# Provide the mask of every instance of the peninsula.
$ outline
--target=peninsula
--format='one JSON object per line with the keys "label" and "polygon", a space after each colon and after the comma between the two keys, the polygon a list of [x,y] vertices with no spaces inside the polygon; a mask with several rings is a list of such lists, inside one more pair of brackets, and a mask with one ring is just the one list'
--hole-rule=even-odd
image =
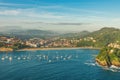
{"label": "peninsula", "polygon": [[119,45],[117,44],[113,44],[111,45],[110,43],[109,45],[105,47],[102,49],[101,50],[97,57],[96,58],[96,62],[100,65],[104,67],[109,67],[113,65],[119,67],[120,67],[120,52]]}

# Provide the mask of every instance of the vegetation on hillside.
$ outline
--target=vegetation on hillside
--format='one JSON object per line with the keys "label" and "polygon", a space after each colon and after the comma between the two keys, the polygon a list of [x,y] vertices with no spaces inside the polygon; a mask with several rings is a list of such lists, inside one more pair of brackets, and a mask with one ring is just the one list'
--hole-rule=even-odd
{"label": "vegetation on hillside", "polygon": [[[102,47],[108,45],[110,43],[117,43],[115,42],[120,43],[120,29],[113,28],[109,28],[105,27],[106,28],[103,28],[97,31],[89,33],[89,34],[84,36],[82,39],[82,41],[77,44],[79,46],[83,46],[81,45],[87,46],[91,44],[92,45],[94,46],[92,47]],[[86,38],[90,37],[91,37],[95,40],[97,41],[95,42],[87,40],[89,41],[84,40]]]}
{"label": "vegetation on hillside", "polygon": [[120,49],[116,48],[109,47],[105,47],[102,49],[101,50],[97,57],[96,56],[96,60],[100,65],[110,67],[112,65],[119,66],[120,68]]}

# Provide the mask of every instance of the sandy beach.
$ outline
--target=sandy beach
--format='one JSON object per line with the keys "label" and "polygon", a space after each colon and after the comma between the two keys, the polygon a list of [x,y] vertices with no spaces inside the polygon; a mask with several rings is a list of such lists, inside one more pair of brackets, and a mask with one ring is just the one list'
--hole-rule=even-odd
{"label": "sandy beach", "polygon": [[40,50],[62,50],[65,49],[63,50],[68,49],[98,49],[99,50],[101,48],[97,48],[85,47],[65,47],[63,48],[27,48],[16,50],[19,51],[27,51]]}

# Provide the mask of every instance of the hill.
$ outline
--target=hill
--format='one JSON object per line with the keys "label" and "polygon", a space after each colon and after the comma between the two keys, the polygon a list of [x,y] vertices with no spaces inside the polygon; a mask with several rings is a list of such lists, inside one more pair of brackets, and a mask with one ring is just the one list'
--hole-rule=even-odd
{"label": "hill", "polygon": [[68,33],[60,35],[61,38],[74,39],[72,38],[77,39],[78,39],[83,37],[89,34],[91,32],[85,31],[80,31],[82,32],[74,33]]}
{"label": "hill", "polygon": [[107,44],[113,42],[120,41],[120,30],[115,28],[102,28],[102,29],[94,32],[89,35],[93,36],[98,42],[102,42],[103,44]]}
{"label": "hill", "polygon": [[16,37],[21,39],[25,39],[34,38],[35,37],[44,39],[57,36],[58,34],[59,36],[59,33],[50,31],[40,30],[18,30],[14,31],[10,31],[6,32],[2,33],[4,32],[0,33],[1,36],[5,36]]}
{"label": "hill", "polygon": [[98,64],[102,66],[109,67],[113,65],[119,67],[120,67],[120,49],[119,48],[105,47],[102,49],[101,49],[100,53],[97,55],[96,60]]}
{"label": "hill", "polygon": [[[110,43],[117,43],[115,42],[120,43],[120,29],[112,28],[104,27],[106,28],[103,28],[97,31],[92,32],[87,35],[86,35],[83,37],[81,42],[85,42],[86,45],[88,45],[86,43],[90,43],[95,47],[102,47]],[[91,39],[95,41],[90,41],[89,38],[93,38]],[[80,42],[79,44],[81,44]]]}
{"label": "hill", "polygon": [[91,34],[89,34],[96,38],[97,42],[98,40],[97,45],[104,47],[99,51],[101,52],[97,55],[96,59],[97,63],[101,65],[102,66],[111,67],[112,65],[115,66],[120,67],[120,29],[112,28],[102,28],[102,29]]}

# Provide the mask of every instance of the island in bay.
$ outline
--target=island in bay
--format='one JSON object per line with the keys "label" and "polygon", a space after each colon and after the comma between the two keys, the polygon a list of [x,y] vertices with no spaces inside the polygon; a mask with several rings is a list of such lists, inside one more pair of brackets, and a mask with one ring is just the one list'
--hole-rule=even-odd
{"label": "island in bay", "polygon": [[111,44],[107,46],[102,49],[101,50],[97,57],[96,58],[97,63],[102,66],[105,67],[109,67],[113,66],[120,67],[120,51],[119,47],[120,47],[118,44],[113,44],[115,43]]}

